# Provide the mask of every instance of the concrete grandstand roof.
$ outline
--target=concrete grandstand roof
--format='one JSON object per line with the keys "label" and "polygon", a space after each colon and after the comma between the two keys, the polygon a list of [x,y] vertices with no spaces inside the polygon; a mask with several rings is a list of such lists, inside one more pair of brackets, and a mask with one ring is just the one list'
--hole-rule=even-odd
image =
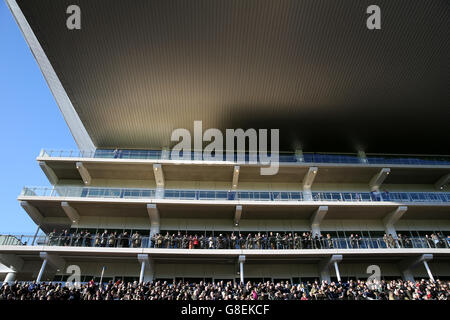
{"label": "concrete grandstand roof", "polygon": [[[289,150],[301,146],[306,151],[354,151],[358,147],[370,152],[449,154],[448,124],[450,119],[449,61],[450,53],[450,2],[446,0],[420,1],[376,1],[382,12],[382,29],[373,31],[366,29],[366,8],[373,3],[367,0],[330,1],[320,0],[189,0],[130,0],[6,0],[37,60],[80,149],[105,148],[159,148],[170,145],[171,131],[177,127],[192,130],[193,120],[203,120],[203,128],[281,128],[281,150]],[[73,3],[81,7],[81,30],[66,29],[67,7]]]}

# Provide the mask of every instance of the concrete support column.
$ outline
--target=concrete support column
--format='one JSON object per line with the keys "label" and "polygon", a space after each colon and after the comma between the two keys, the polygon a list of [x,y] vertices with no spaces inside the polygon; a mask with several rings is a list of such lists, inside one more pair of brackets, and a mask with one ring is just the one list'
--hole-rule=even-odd
{"label": "concrete support column", "polygon": [[338,266],[338,261],[339,263],[342,259],[342,255],[332,255],[331,257],[327,257],[322,260],[319,264],[319,269],[321,281],[325,281],[330,282],[331,280],[330,274],[329,267],[333,264],[335,268],[336,274],[339,282],[341,278]]}
{"label": "concrete support column", "polygon": [[397,221],[403,216],[406,211],[407,213],[408,207],[406,206],[399,206],[397,209],[391,212],[384,218],[383,219],[383,223],[385,227],[385,232],[387,235],[391,234],[395,240],[396,238],[397,240],[397,235],[396,230],[394,226]]}
{"label": "concrete support column", "polygon": [[336,261],[334,261],[334,265],[337,278],[338,282],[342,281],[341,280],[340,273],[338,265],[338,262]]}
{"label": "concrete support column", "polygon": [[140,272],[139,283],[143,283],[144,281],[145,272],[146,266],[147,265],[149,261],[148,254],[138,254],[138,260],[141,264],[141,268]]}
{"label": "concrete support column", "polygon": [[314,181],[316,175],[318,171],[318,167],[310,167],[304,177],[303,182],[303,192],[304,200],[311,201],[313,201],[311,188]]}
{"label": "concrete support column", "polygon": [[370,189],[373,191],[379,191],[380,188],[382,184],[387,177],[390,173],[390,168],[382,168],[378,173],[373,176],[369,183]]}
{"label": "concrete support column", "polygon": [[42,277],[45,271],[46,266],[47,262],[47,258],[44,258],[38,275],[36,281],[36,283],[40,283]]}
{"label": "concrete support column", "polygon": [[434,278],[428,265],[427,261],[429,261],[433,259],[433,255],[431,254],[423,254],[419,256],[407,259],[400,263],[400,269],[402,273],[404,280],[410,281],[414,281],[414,277],[412,271],[413,270],[421,263],[423,263],[425,267],[429,277],[431,281],[434,281]]}
{"label": "concrete support column", "polygon": [[155,180],[156,186],[155,197],[158,198],[163,198],[164,196],[165,183],[165,179],[162,166],[161,164],[153,164],[153,169]]}
{"label": "concrete support column", "polygon": [[434,282],[435,281],[431,271],[428,264],[426,260],[424,260],[423,263],[425,267],[428,274],[430,280]]}
{"label": "concrete support column", "polygon": [[240,283],[244,283],[244,263],[246,259],[244,255],[240,255],[238,259],[240,266]]}
{"label": "concrete support column", "polygon": [[328,206],[320,206],[312,215],[310,219],[311,227],[311,229],[313,237],[316,235],[320,236],[321,233],[320,229],[320,225],[322,221],[327,213],[328,209]]}
{"label": "concrete support column", "polygon": [[150,237],[160,232],[160,215],[156,204],[147,204],[147,209],[150,220],[151,226],[150,233]]}
{"label": "concrete support column", "polygon": [[16,279],[16,272],[14,271],[10,271],[12,272],[8,272],[4,280],[3,284],[7,284],[6,283],[10,285],[14,283]]}

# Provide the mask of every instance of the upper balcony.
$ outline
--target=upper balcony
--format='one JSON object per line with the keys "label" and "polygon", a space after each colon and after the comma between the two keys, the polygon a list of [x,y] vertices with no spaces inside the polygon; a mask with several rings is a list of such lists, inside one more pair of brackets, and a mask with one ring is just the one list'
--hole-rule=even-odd
{"label": "upper balcony", "polygon": [[367,155],[364,159],[355,154],[279,153],[279,169],[276,175],[261,175],[260,169],[265,166],[260,163],[249,163],[248,156],[244,162],[228,161],[224,158],[215,161],[205,160],[198,154],[190,153],[187,160],[173,160],[169,151],[153,150],[98,150],[94,152],[42,150],[37,159],[52,184],[56,184],[60,180],[69,179],[83,181],[88,186],[91,179],[102,179],[147,180],[157,183],[154,173],[155,165],[160,166],[165,181],[207,181],[228,182],[231,188],[238,182],[289,183],[302,183],[311,167],[317,169],[314,175],[314,183],[334,184],[339,183],[352,183],[369,185],[374,179],[380,179],[381,183],[388,184],[418,184],[434,186],[437,190],[447,190],[450,179],[450,157]]}
{"label": "upper balcony", "polygon": [[440,192],[399,192],[381,193],[359,192],[333,192],[269,191],[245,191],[170,189],[165,190],[130,188],[68,187],[25,187],[18,199],[33,220],[39,224],[63,223],[68,224],[74,223],[85,217],[125,218],[151,218],[155,207],[161,219],[222,219],[232,221],[236,219],[237,208],[240,207],[239,219],[244,219],[249,222],[263,219],[292,220],[301,220],[310,221],[313,213],[326,207],[326,219],[337,220],[349,219],[358,220],[383,220],[392,212],[401,208],[404,219],[423,220],[428,219],[448,220],[450,212],[450,193]]}
{"label": "upper balcony", "polygon": [[[308,153],[280,152],[279,159],[280,163],[323,164],[356,164],[365,165],[369,164],[378,165],[397,165],[420,166],[450,166],[450,156],[403,155],[368,154],[363,158],[357,154],[343,153],[344,154],[328,153]],[[153,160],[173,160],[169,151],[159,150],[136,150],[118,149],[114,150],[108,149],[98,149],[94,151],[64,150],[49,150],[43,149],[38,157],[63,158],[90,158],[113,159],[130,159]],[[193,161],[206,161],[203,156],[191,151],[186,157]],[[216,161],[227,161],[224,155]],[[248,154],[245,159],[248,161]]]}

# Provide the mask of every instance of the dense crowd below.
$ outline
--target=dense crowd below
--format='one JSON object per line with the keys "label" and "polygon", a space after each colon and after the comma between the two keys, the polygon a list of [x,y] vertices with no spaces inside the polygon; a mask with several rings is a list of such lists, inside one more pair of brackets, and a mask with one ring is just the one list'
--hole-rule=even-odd
{"label": "dense crowd below", "polygon": [[214,283],[205,282],[193,283],[178,282],[171,283],[158,281],[143,283],[110,282],[104,285],[100,286],[92,280],[88,283],[78,286],[67,286],[56,283],[23,283],[3,284],[0,290],[0,300],[139,300],[448,300],[450,296],[450,282],[434,281],[423,280],[416,282],[399,280],[367,282],[363,281],[335,282],[319,282],[292,284],[288,281],[276,283],[266,282],[241,284],[234,282],[226,282],[222,281]]}

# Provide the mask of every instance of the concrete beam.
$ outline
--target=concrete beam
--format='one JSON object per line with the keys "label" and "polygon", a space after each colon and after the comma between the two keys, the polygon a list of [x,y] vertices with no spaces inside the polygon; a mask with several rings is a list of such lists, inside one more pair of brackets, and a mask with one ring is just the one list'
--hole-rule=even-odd
{"label": "concrete beam", "polygon": [[157,187],[162,187],[163,189],[165,185],[165,181],[162,166],[161,164],[153,164],[153,169],[155,180]]}
{"label": "concrete beam", "polygon": [[16,272],[21,270],[24,264],[24,260],[15,254],[0,254],[0,263],[4,265],[8,268]]}
{"label": "concrete beam", "polygon": [[57,184],[59,180],[55,173],[53,169],[47,165],[45,161],[38,161],[39,165],[43,171],[49,181],[52,185],[56,185]]}
{"label": "concrete beam", "polygon": [[160,216],[159,211],[156,204],[147,204],[147,209],[150,220],[151,226],[151,235],[155,234],[160,232]]}
{"label": "concrete beam", "polygon": [[325,216],[328,211],[328,206],[320,206],[312,215],[310,219],[312,233],[314,237],[315,234],[320,235],[320,225]]}
{"label": "concrete beam", "polygon": [[86,167],[84,166],[82,162],[76,162],[76,167],[79,172],[82,179],[85,185],[90,185],[91,183],[91,176],[88,171]]}
{"label": "concrete beam", "polygon": [[415,257],[409,258],[400,262],[399,266],[405,280],[412,281],[414,281],[414,278],[412,272],[418,265],[422,263],[424,264],[431,279],[434,281],[433,277],[429,268],[427,262],[433,259],[433,255],[431,254],[423,254],[418,257]]}
{"label": "concrete beam", "polygon": [[318,168],[316,167],[310,167],[306,174],[305,175],[303,181],[303,187],[304,191],[306,189],[310,190],[314,181],[316,175],[318,171]]}
{"label": "concrete beam", "polygon": [[153,169],[156,186],[156,192],[155,196],[158,198],[163,198],[164,194],[165,180],[162,165],[160,164],[153,164]]}
{"label": "concrete beam", "polygon": [[450,172],[449,174],[442,176],[435,184],[435,188],[438,190],[442,190],[447,187],[447,189],[450,183]]}
{"label": "concrete beam", "polygon": [[236,190],[238,186],[238,182],[240,170],[240,166],[234,166],[233,171],[232,185],[231,189],[234,190]]}
{"label": "concrete beam", "polygon": [[40,270],[36,279],[36,281],[38,284],[41,280],[46,270],[47,266],[53,267],[52,268],[52,273],[54,273],[59,269],[63,269],[65,265],[65,260],[55,254],[49,254],[46,252],[40,252],[40,257],[43,261]]}
{"label": "concrete beam", "polygon": [[234,225],[237,226],[239,225],[241,219],[242,213],[242,207],[241,205],[237,205],[235,209],[234,221]]}
{"label": "concrete beam", "polygon": [[20,204],[25,211],[27,212],[30,217],[37,225],[41,225],[44,219],[42,215],[37,208],[32,205],[27,201],[20,201]]}
{"label": "concrete beam", "polygon": [[55,254],[50,254],[46,252],[40,252],[40,258],[44,260],[46,259],[48,264],[56,269],[63,269],[66,263],[64,259],[59,256]]}
{"label": "concrete beam", "polygon": [[378,191],[380,187],[384,181],[390,173],[390,168],[382,168],[378,173],[373,176],[369,183],[370,189],[373,191]]}
{"label": "concrete beam", "polygon": [[80,216],[76,209],[71,206],[70,205],[68,202],[61,202],[61,206],[64,211],[69,219],[70,219],[72,223],[78,223],[80,219]]}
{"label": "concrete beam", "polygon": [[391,234],[395,239],[397,236],[394,224],[398,222],[398,221],[404,214],[408,209],[408,207],[406,206],[399,206],[398,208],[391,212],[383,218],[383,223],[385,227],[385,230],[386,234]]}
{"label": "concrete beam", "polygon": [[330,282],[331,280],[329,269],[330,266],[333,265],[335,266],[337,276],[339,281],[340,281],[340,277],[339,270],[337,266],[340,261],[342,261],[343,256],[341,255],[332,255],[331,257],[327,257],[321,260],[319,264],[319,269],[321,280],[322,281],[326,281]]}

